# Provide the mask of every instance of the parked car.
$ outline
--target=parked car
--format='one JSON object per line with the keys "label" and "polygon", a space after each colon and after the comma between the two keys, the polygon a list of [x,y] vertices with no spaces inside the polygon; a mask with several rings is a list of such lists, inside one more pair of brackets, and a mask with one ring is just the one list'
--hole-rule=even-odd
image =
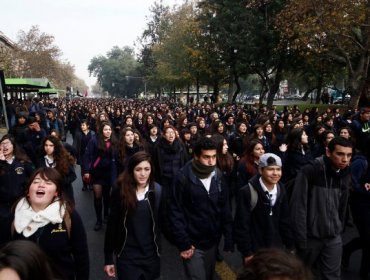
{"label": "parked car", "polygon": [[303,98],[298,94],[291,94],[293,95],[288,95],[284,98],[287,100],[299,100]]}
{"label": "parked car", "polygon": [[334,99],[333,104],[347,104],[349,103],[351,99],[351,95],[347,94],[346,93],[345,98],[343,103],[342,96],[339,96]]}

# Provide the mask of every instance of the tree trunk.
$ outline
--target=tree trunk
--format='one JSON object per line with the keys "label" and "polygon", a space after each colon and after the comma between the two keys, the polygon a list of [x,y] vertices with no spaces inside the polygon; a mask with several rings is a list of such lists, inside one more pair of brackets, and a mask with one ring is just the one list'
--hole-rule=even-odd
{"label": "tree trunk", "polygon": [[213,87],[213,102],[211,103],[216,103],[218,98],[219,92],[219,84],[218,80],[214,80]]}
{"label": "tree trunk", "polygon": [[318,104],[320,104],[321,97],[322,93],[322,89],[323,81],[322,75],[321,74],[318,78],[317,89],[316,99],[315,103]]}
{"label": "tree trunk", "polygon": [[189,101],[190,98],[190,82],[187,87],[187,92],[186,101],[186,105],[190,105],[189,104],[190,99]]}
{"label": "tree trunk", "polygon": [[199,74],[197,74],[196,81],[196,99],[197,97],[196,103],[199,104],[200,96],[199,89],[200,91],[200,85]]}
{"label": "tree trunk", "polygon": [[231,71],[229,72],[228,83],[228,95],[227,102],[230,103],[232,102],[233,96],[233,85],[234,87],[233,80],[233,75]]}
{"label": "tree trunk", "polygon": [[267,105],[267,108],[272,108],[273,104],[274,97],[279,89],[280,85],[280,82],[282,78],[282,68],[281,63],[277,68],[276,73],[274,78],[269,80],[268,83],[271,85],[268,94]]}
{"label": "tree trunk", "polygon": [[[355,72],[351,74],[349,74],[349,90],[351,95],[351,99],[349,103],[349,107],[354,108],[360,107],[363,106],[362,102],[367,102],[362,98],[360,97],[364,96],[366,100],[366,95],[369,95],[368,91],[368,87],[366,82],[358,77]],[[360,104],[360,100],[361,98],[361,102]]]}
{"label": "tree trunk", "polygon": [[234,80],[236,87],[236,89],[233,95],[232,102],[233,103],[235,103],[237,95],[240,93],[241,89],[241,87],[239,81],[239,76],[237,72],[238,71],[234,71]]}

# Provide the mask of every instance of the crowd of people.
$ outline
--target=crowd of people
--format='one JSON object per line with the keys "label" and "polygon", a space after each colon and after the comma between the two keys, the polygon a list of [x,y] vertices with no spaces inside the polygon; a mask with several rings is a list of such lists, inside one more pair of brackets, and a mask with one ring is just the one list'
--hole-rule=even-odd
{"label": "crowd of people", "polygon": [[[51,261],[51,269],[66,279],[89,279],[89,254],[84,226],[76,209],[72,183],[80,175],[83,182],[82,191],[92,191],[94,195],[93,203],[96,219],[94,231],[105,229],[104,255],[105,261],[104,270],[108,276],[120,279],[157,279],[160,275],[161,235],[179,249],[187,279],[214,279],[216,260],[223,259],[219,247],[223,238],[224,252],[233,252],[235,245],[241,256],[246,269],[237,279],[258,279],[258,269],[267,253],[282,269],[281,275],[265,273],[264,280],[283,275],[289,279],[309,279],[311,271],[316,279],[341,279],[341,268],[348,266],[352,251],[362,249],[360,276],[368,280],[370,257],[370,107],[356,109],[328,108],[321,112],[316,108],[301,110],[296,105],[279,111],[274,107],[201,103],[186,105],[167,100],[88,99],[84,98],[64,99],[35,98],[31,100],[11,100],[6,104],[10,130],[0,141],[0,244],[15,240],[27,240],[36,243]],[[359,237],[343,246],[341,237],[346,225],[352,223],[357,227]],[[279,256],[286,254],[288,263],[282,265]],[[76,175],[75,164],[81,165],[81,173]],[[66,141],[69,132],[71,141]]]}

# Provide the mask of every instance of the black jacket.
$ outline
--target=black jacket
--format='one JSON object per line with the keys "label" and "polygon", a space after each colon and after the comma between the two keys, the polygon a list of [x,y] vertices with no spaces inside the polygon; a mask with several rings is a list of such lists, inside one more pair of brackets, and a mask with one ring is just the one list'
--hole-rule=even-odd
{"label": "black jacket", "polygon": [[165,187],[162,183],[164,182],[163,177],[170,178],[174,178],[179,169],[184,166],[188,159],[187,154],[185,147],[180,140],[176,139],[171,146],[166,139],[160,138],[158,142],[154,148],[153,160],[155,168],[155,180],[160,183]]}
{"label": "black jacket", "polygon": [[[120,191],[117,187],[112,191],[111,202],[111,208],[106,229],[104,246],[105,262],[106,265],[113,264],[113,254],[115,254],[119,257],[122,253],[124,249],[127,235],[126,219],[127,221],[128,210],[122,206],[122,201]],[[158,213],[161,206],[161,186],[155,182],[154,186],[151,186],[148,193],[148,202],[152,212],[154,240],[153,241],[157,249],[158,257],[160,253],[160,239],[159,217]]]}
{"label": "black jacket", "polygon": [[0,217],[4,217],[10,214],[13,204],[21,197],[25,194],[25,188],[29,178],[31,177],[33,170],[32,164],[27,162],[22,162],[16,159],[14,159],[11,165],[4,161],[0,161]]}
{"label": "black jacket", "polygon": [[307,245],[307,239],[311,238],[315,238],[319,239],[336,237],[342,233],[344,224],[351,180],[351,175],[348,167],[336,173],[333,169],[329,160],[325,155],[312,161],[302,168],[298,173],[296,177],[290,201],[292,220],[293,232],[296,243],[297,249],[306,249]]}
{"label": "black jacket", "polygon": [[176,246],[181,251],[190,249],[192,245],[200,249],[206,250],[218,244],[221,234],[224,234],[224,241],[225,251],[233,251],[232,232],[232,218],[229,206],[227,191],[227,187],[223,181],[221,172],[217,169],[212,179],[209,194],[203,184],[192,170],[192,161],[189,161],[177,174],[174,179],[173,190],[173,198],[170,203],[170,208],[169,217]]}
{"label": "black jacket", "polygon": [[249,186],[247,185],[240,189],[237,199],[237,203],[234,224],[234,239],[238,249],[244,257],[251,255],[261,248],[285,248],[291,249],[294,245],[292,231],[290,223],[290,214],[287,196],[284,188],[279,183],[276,201],[271,212],[269,201],[259,181],[260,175],[256,175],[249,181],[258,195],[257,204],[251,210],[251,194]]}
{"label": "black jacket", "polygon": [[307,149],[304,154],[299,150],[289,150],[282,155],[283,163],[283,175],[282,182],[286,182],[296,177],[297,174],[299,170],[309,162],[314,159],[309,149]]}
{"label": "black jacket", "polygon": [[34,233],[34,234],[27,238],[15,231],[14,234],[13,239],[25,239],[30,240],[38,244],[42,250],[46,253],[55,264],[62,274],[69,280],[75,279],[78,280],[89,280],[89,256],[86,233],[80,216],[75,210],[70,214],[71,220],[70,236],[68,236],[68,231],[64,221],[60,224],[48,224]]}

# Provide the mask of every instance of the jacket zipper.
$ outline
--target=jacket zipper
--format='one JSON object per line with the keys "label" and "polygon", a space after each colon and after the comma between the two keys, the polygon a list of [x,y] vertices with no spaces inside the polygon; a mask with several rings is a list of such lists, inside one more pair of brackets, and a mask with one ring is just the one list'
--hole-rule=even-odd
{"label": "jacket zipper", "polygon": [[128,211],[126,209],[124,220],[123,224],[124,222],[125,234],[125,240],[123,245],[118,255],[117,254],[118,259],[121,255],[124,249],[127,239],[127,230],[126,223],[127,215]]}
{"label": "jacket zipper", "polygon": [[152,227],[153,229],[154,241],[156,248],[158,257],[159,255],[160,257],[159,249],[158,245],[156,241],[155,225],[155,222],[152,208],[149,200],[147,199],[149,206],[150,210],[153,223],[153,227]]}

